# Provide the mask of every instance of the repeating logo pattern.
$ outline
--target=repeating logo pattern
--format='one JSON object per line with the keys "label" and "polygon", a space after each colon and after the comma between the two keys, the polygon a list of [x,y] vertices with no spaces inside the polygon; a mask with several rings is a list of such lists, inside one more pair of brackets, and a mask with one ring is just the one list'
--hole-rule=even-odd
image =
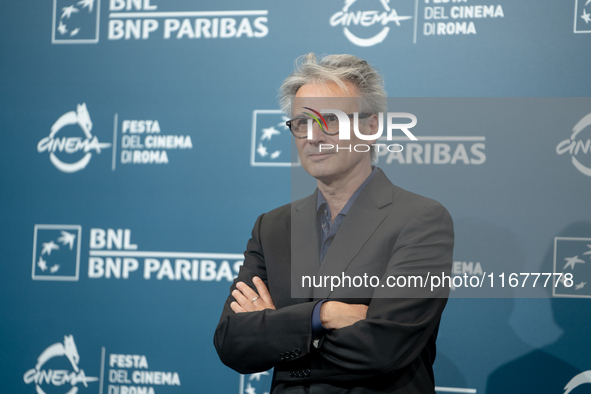
{"label": "repeating logo pattern", "polygon": [[582,372],[577,375],[570,380],[567,384],[564,389],[564,393],[562,394],[568,394],[578,387],[585,384],[590,384],[591,382],[591,370],[587,370],[589,371]]}
{"label": "repeating logo pattern", "polygon": [[269,394],[271,386],[272,380],[273,370],[272,370],[246,375],[240,375],[240,383],[239,394]]}
{"label": "repeating logo pattern", "polygon": [[[97,382],[99,379],[95,377],[86,376],[84,370],[79,367],[80,357],[74,339],[72,335],[65,335],[63,343],[59,342],[51,345],[40,354],[34,368],[29,370],[24,374],[23,379],[26,384],[35,384],[35,389],[38,394],[47,394],[43,387],[54,386],[62,389],[59,393],[74,394],[78,392],[78,385],[81,384],[88,388],[88,382]],[[65,357],[71,367],[71,369],[63,369],[68,363],[61,363],[52,359]],[[49,392],[54,393],[56,389],[52,388]]]}
{"label": "repeating logo pattern", "polygon": [[100,5],[100,0],[54,0],[53,17],[52,44],[79,44],[98,43],[99,39]]}
{"label": "repeating logo pattern", "polygon": [[252,134],[251,155],[251,166],[286,166],[299,165],[299,161],[296,153],[292,152],[292,138],[291,133],[285,122],[289,120],[281,110],[255,110],[253,113]]}
{"label": "repeating logo pattern", "polygon": [[557,145],[556,150],[557,154],[561,155],[566,153],[570,154],[573,166],[584,175],[591,176],[591,114],[591,113],[583,117],[574,127],[570,137],[562,141]]}
{"label": "repeating logo pattern", "polygon": [[35,224],[33,254],[32,279],[36,280],[77,281],[79,277],[80,245],[81,226],[77,225],[45,225]]}
{"label": "repeating logo pattern", "polygon": [[[368,47],[376,45],[384,41],[389,34],[391,25],[398,27],[402,26],[402,22],[412,20],[414,16],[408,15],[400,15],[395,8],[390,6],[390,0],[385,0],[375,1],[376,9],[361,9],[361,4],[355,4],[357,0],[345,0],[342,10],[337,12],[330,17],[330,25],[333,27],[343,26],[343,33],[348,40],[355,45],[363,47]],[[409,26],[413,25],[409,22]]]}
{"label": "repeating logo pattern", "polygon": [[556,237],[554,248],[554,273],[561,273],[565,274],[570,273],[573,275],[573,285],[569,287],[565,285],[563,276],[557,286],[552,287],[554,296],[576,298],[591,298],[591,260],[591,238]]}
{"label": "repeating logo pattern", "polygon": [[[82,103],[77,105],[76,111],[69,111],[58,118],[51,128],[49,136],[41,139],[37,146],[38,153],[49,152],[50,160],[54,166],[62,172],[71,173],[79,171],[86,167],[92,157],[92,150],[99,155],[103,149],[112,147],[110,143],[102,143],[91,133],[93,126],[86,104]],[[79,137],[80,130],[83,132],[84,138]],[[74,157],[73,162],[69,159],[64,159],[64,156],[69,158]],[[78,154],[82,151],[82,157]]]}
{"label": "repeating logo pattern", "polygon": [[576,0],[575,5],[574,33],[591,33],[591,0]]}

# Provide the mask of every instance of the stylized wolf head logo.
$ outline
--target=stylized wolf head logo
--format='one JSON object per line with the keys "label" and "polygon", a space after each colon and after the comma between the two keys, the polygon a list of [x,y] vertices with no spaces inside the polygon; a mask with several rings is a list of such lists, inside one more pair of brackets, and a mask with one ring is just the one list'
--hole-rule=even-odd
{"label": "stylized wolf head logo", "polygon": [[88,111],[85,103],[77,104],[77,121],[80,126],[83,130],[88,137],[92,128],[92,122]]}
{"label": "stylized wolf head logo", "polygon": [[79,355],[74,340],[73,335],[65,335],[64,338],[64,355],[68,358],[72,365],[75,370],[78,371]]}

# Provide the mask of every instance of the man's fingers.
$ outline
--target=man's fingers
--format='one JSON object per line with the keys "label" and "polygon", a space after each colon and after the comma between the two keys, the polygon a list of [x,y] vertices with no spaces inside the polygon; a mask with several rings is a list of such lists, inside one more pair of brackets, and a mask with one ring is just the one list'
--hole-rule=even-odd
{"label": "man's fingers", "polygon": [[252,303],[252,300],[257,297],[258,297],[258,294],[247,285],[246,284],[242,282],[238,282],[236,286],[242,293],[247,300]]}
{"label": "man's fingers", "polygon": [[250,300],[248,300],[240,290],[233,290],[232,295],[236,300],[241,307],[246,311],[250,311],[255,310],[254,306]]}
{"label": "man's fingers", "polygon": [[268,290],[262,279],[258,277],[254,277],[253,282],[255,285],[259,295],[266,305],[274,305],[272,299]]}
{"label": "man's fingers", "polygon": [[236,290],[233,291],[232,294],[240,306],[247,311],[259,311],[265,309],[276,309],[269,293],[263,281],[260,278],[256,277],[252,279],[258,291],[255,291],[243,282],[238,282],[236,285]]}
{"label": "man's fingers", "polygon": [[362,306],[361,309],[362,315],[361,313],[362,319],[366,319],[367,316],[368,306],[363,304],[359,304]]}
{"label": "man's fingers", "polygon": [[235,301],[230,304],[232,310],[236,313],[237,313],[248,312],[238,304],[239,303]]}

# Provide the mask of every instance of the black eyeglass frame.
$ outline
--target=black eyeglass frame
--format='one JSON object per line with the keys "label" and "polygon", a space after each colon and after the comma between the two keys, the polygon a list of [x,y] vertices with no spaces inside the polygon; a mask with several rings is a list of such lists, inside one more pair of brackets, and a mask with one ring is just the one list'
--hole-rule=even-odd
{"label": "black eyeglass frame", "polygon": [[[287,125],[292,135],[296,138],[300,139],[307,138],[307,135],[302,136],[298,136],[294,134],[294,132],[291,128],[292,121],[293,121],[297,119],[313,119],[311,118],[305,118],[301,117],[303,118],[296,118],[286,121],[286,125]],[[358,119],[364,119],[369,117],[373,115],[373,113],[359,113],[358,115]],[[326,131],[321,123],[321,129],[326,135],[330,135],[330,136],[338,134],[338,131],[334,133],[330,133]],[[349,118],[353,119],[355,114],[346,114]]]}

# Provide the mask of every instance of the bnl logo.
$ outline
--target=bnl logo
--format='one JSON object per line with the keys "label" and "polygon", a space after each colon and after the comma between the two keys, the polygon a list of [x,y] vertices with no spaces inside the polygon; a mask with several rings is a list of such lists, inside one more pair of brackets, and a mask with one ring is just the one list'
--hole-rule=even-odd
{"label": "bnl logo", "polygon": [[563,279],[564,275],[556,286],[552,286],[553,292],[553,296],[575,298],[591,298],[591,238],[556,237],[554,245],[554,272],[566,274],[569,273],[573,275],[573,279],[572,286],[566,286]]}
{"label": "bnl logo", "polygon": [[273,370],[257,373],[245,375],[240,375],[239,394],[269,394],[271,386],[272,380]]}
{"label": "bnl logo", "polygon": [[34,231],[32,275],[33,280],[76,281],[79,279],[80,247],[81,226],[77,225],[49,225],[37,224]]}
{"label": "bnl logo", "polygon": [[252,122],[251,159],[250,160],[251,166],[283,166],[287,167],[300,165],[299,159],[297,153],[290,131],[286,124],[289,119],[285,116],[281,110],[254,110]]}
{"label": "bnl logo", "polygon": [[574,29],[574,33],[591,33],[591,0],[576,0],[575,3]]}
{"label": "bnl logo", "polygon": [[100,0],[53,0],[52,44],[79,44],[98,43],[99,39],[100,9]]}

